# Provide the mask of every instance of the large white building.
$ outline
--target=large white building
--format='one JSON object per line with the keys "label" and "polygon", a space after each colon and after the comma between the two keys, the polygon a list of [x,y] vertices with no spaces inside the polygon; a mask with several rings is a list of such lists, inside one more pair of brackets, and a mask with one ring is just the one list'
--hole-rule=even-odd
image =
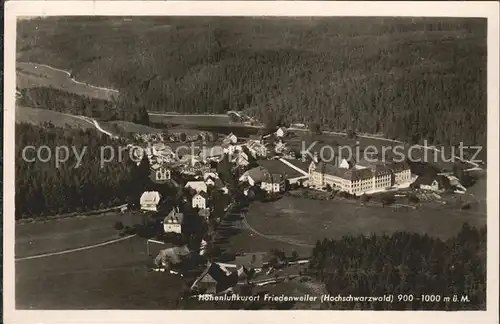
{"label": "large white building", "polygon": [[379,162],[369,163],[365,161],[358,163],[349,163],[348,161],[342,160],[343,161],[325,162],[311,162],[309,169],[309,185],[314,187],[321,188],[329,186],[333,189],[347,192],[351,194],[360,195],[368,192],[384,190],[396,185],[411,181],[411,174],[409,166],[405,162],[395,163],[383,163]]}

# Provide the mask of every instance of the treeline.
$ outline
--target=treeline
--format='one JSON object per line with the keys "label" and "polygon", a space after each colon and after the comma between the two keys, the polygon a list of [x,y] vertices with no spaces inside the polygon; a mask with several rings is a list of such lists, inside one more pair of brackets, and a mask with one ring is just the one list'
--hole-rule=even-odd
{"label": "treeline", "polygon": [[[465,224],[458,235],[445,241],[416,233],[401,232],[388,236],[347,236],[337,240],[324,240],[317,243],[314,249],[310,267],[311,272],[326,285],[327,292],[333,296],[381,296],[390,294],[394,295],[394,302],[343,302],[327,304],[329,309],[422,310],[486,310],[486,227],[478,229]],[[436,295],[441,296],[440,302],[427,302],[418,299],[422,295]],[[413,301],[398,300],[398,295],[414,295]],[[444,296],[451,297],[451,302],[444,302]],[[462,296],[467,297],[469,302],[461,301]],[[458,301],[453,301],[454,296],[458,296]]]}
{"label": "treeline", "polygon": [[81,115],[94,118],[105,121],[118,120],[124,120],[146,125],[149,125],[149,117],[146,108],[131,100],[127,105],[128,99],[121,97],[114,101],[92,98],[49,87],[35,87],[31,88],[20,89],[21,95],[18,100],[21,105],[28,107],[40,108],[47,109],[74,115]]}
{"label": "treeline", "polygon": [[[122,155],[122,162],[118,158],[118,146],[126,144],[101,135],[94,130],[87,130],[68,128],[59,128],[50,123],[37,126],[24,123],[16,124],[15,206],[16,210],[16,219],[94,210],[119,205],[127,202],[129,197],[137,195],[137,181],[134,177],[136,167],[130,159],[126,150]],[[115,159],[101,167],[101,147],[109,146],[115,148]],[[56,167],[55,160],[56,147],[61,151],[63,147],[68,147],[69,151],[68,160]],[[47,146],[51,150],[52,158],[47,162],[41,161],[36,155],[36,150],[43,146]],[[43,149],[40,154],[43,160],[47,160],[47,150]],[[79,165],[75,152],[83,156]],[[25,150],[25,156],[27,160],[23,159],[23,149],[29,146],[35,147]]]}
{"label": "treeline", "polygon": [[434,144],[455,145],[462,141],[466,145],[485,145],[486,138],[486,19],[410,18],[218,18],[200,17],[130,18],[114,17],[109,19],[86,19],[86,29],[81,28],[82,18],[58,18],[56,23],[50,19],[20,22],[18,43],[23,60],[51,62],[71,71],[80,79],[90,83],[111,86],[120,90],[127,104],[134,103],[154,111],[175,111],[185,113],[219,113],[229,110],[243,110],[267,122],[270,117],[284,124],[295,122],[318,125],[322,128],[373,133],[384,132],[387,136],[414,142],[426,140]]}

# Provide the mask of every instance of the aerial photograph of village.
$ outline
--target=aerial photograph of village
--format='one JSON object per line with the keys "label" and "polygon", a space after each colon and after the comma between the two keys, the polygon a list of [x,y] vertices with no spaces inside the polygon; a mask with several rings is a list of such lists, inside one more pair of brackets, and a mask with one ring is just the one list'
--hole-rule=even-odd
{"label": "aerial photograph of village", "polygon": [[16,42],[15,215],[15,305],[22,310],[180,310],[486,310],[486,244],[487,114],[486,91],[487,23],[481,18],[314,17],[47,16],[18,18]]}

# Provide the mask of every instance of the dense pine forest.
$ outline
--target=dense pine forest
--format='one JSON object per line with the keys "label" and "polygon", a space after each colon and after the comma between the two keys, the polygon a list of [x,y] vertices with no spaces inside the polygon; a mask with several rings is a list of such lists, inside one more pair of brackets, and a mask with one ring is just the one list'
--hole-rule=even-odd
{"label": "dense pine forest", "polygon": [[486,21],[478,19],[412,18],[267,18],[144,17],[67,17],[38,19],[19,22],[18,60],[45,63],[71,71],[76,78],[94,84],[113,87],[120,91],[122,104],[118,109],[129,109],[133,105],[156,111],[176,111],[186,113],[219,113],[229,110],[243,110],[265,120],[269,115],[283,123],[299,122],[320,124],[324,128],[375,133],[384,132],[387,136],[415,142],[427,140],[436,144],[454,145],[462,141],[466,144],[486,144]]}
{"label": "dense pine forest", "polygon": [[[486,227],[478,229],[465,224],[458,235],[446,241],[413,233],[402,232],[383,236],[361,236],[355,237],[347,236],[337,240],[325,240],[317,243],[313,251],[313,257],[310,268],[317,277],[326,284],[327,291],[333,296],[341,295],[364,296],[382,296],[386,294],[395,294],[394,303],[372,303],[350,302],[332,303],[328,306],[333,309],[383,309],[402,310],[407,309],[430,310],[481,310],[486,310]],[[458,297],[458,302],[424,302],[418,299],[422,294]],[[398,300],[398,294],[412,294],[415,299],[411,302]],[[461,296],[466,296],[469,300],[461,302]]]}
{"label": "dense pine forest", "polygon": [[[115,147],[124,144],[100,135],[97,131],[55,127],[49,123],[38,126],[21,123],[16,125],[16,160],[15,169],[16,193],[15,197],[16,219],[28,217],[46,216],[74,212],[79,212],[100,209],[117,205],[123,203],[132,195],[137,195],[138,184],[134,180],[136,169],[125,152],[122,161],[115,160],[106,164],[101,168],[100,160],[101,148],[109,145]],[[34,150],[25,151],[27,159],[35,159],[34,163],[23,160],[23,149],[28,146],[39,148],[44,145],[49,147],[52,152],[52,159],[47,162],[43,162],[37,158]],[[69,159],[58,167],[55,166],[54,156],[56,147],[69,147]],[[72,151],[73,146],[80,155],[84,147],[87,147],[80,164],[77,168],[77,157]],[[41,153],[43,159],[47,158],[47,151]]]}

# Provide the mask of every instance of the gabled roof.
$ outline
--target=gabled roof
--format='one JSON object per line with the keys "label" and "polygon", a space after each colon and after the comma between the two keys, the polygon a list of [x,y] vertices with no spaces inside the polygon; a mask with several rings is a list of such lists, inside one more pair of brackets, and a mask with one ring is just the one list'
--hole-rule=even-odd
{"label": "gabled roof", "polygon": [[196,279],[191,288],[193,289],[198,283],[212,284],[215,285],[215,293],[222,292],[236,285],[238,281],[238,276],[234,273],[228,274],[219,264],[215,263],[210,263],[200,276]]}
{"label": "gabled roof", "polygon": [[175,223],[182,224],[184,220],[184,214],[179,212],[178,211],[175,207],[165,218],[164,221],[164,223],[171,223],[168,221],[172,220]]}
{"label": "gabled roof", "polygon": [[207,193],[202,191],[203,192],[197,193],[197,194],[193,196],[193,200],[196,196],[200,196],[206,199],[209,197]]}
{"label": "gabled roof", "polygon": [[157,204],[159,203],[161,198],[160,194],[156,191],[145,191],[141,196],[140,200],[140,204]]}
{"label": "gabled roof", "polygon": [[189,255],[191,252],[187,246],[181,246],[179,247],[174,247],[166,249],[160,250],[159,254],[158,254],[157,258],[162,260],[167,261],[173,264],[179,264],[185,256]]}
{"label": "gabled roof", "polygon": [[269,175],[269,171],[266,169],[260,166],[251,169],[245,172],[243,176],[245,176],[245,175],[251,178],[252,178],[253,181],[258,182],[265,181],[266,179]]}
{"label": "gabled roof", "polygon": [[188,181],[185,186],[185,187],[189,187],[194,189],[198,191],[207,191],[207,186],[205,182],[203,181]]}

